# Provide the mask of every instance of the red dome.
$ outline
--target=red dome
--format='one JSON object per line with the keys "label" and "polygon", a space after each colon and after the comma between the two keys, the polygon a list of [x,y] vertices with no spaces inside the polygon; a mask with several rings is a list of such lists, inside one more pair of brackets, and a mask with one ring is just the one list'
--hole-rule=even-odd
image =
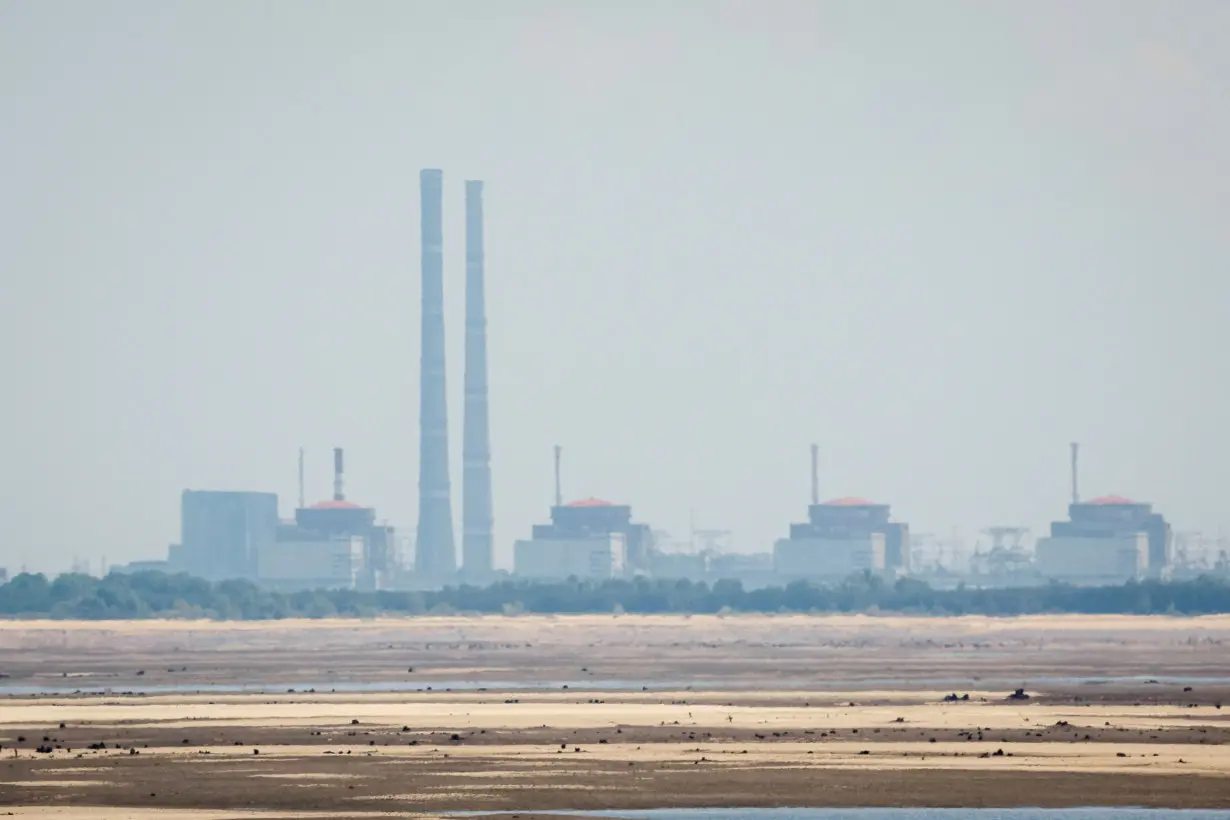
{"label": "red dome", "polygon": [[823,506],[855,507],[868,506],[880,506],[863,498],[853,497],[843,497],[830,500],[823,503]]}
{"label": "red dome", "polygon": [[361,505],[342,500],[326,500],[311,505],[310,509],[319,510],[353,510],[364,509]]}
{"label": "red dome", "polygon": [[1139,503],[1125,497],[1116,495],[1110,495],[1093,499],[1085,503],[1096,505],[1135,505]]}
{"label": "red dome", "polygon": [[568,507],[606,507],[617,506],[610,502],[592,497],[571,502],[565,505]]}

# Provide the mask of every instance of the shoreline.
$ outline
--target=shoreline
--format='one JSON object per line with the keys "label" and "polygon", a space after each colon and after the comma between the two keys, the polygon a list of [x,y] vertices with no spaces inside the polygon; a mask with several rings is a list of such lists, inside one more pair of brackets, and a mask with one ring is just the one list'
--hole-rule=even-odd
{"label": "shoreline", "polygon": [[[807,616],[702,618],[621,616],[550,618],[496,616],[255,628],[213,623],[200,631],[139,622],[65,629],[0,627],[0,670],[12,686],[28,680],[82,687],[105,676],[112,688],[174,686],[186,691],[0,697],[0,812],[58,808],[86,813],[62,819],[105,817],[119,809],[155,820],[175,816],[142,812],[207,810],[220,820],[260,809],[264,818],[412,816],[457,811],[527,820],[536,812],[697,807],[1070,807],[1223,808],[1230,806],[1230,707],[1230,618],[1100,617],[921,619]],[[341,686],[353,681],[374,691],[287,692],[274,682],[322,680]],[[493,684],[513,679],[584,681],[586,689],[501,689]],[[262,685],[263,692],[189,691],[212,683]],[[449,692],[431,681],[479,681],[483,688]],[[603,688],[612,679],[641,683],[644,688]],[[1006,696],[1024,682],[1031,697],[1016,701]],[[380,691],[391,683],[433,691]],[[969,687],[939,685],[960,678]]]}

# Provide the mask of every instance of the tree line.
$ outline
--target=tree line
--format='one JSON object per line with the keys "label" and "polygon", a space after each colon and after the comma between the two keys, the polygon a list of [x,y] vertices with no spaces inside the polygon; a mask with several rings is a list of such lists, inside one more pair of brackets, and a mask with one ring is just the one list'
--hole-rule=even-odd
{"label": "tree line", "polygon": [[140,618],[201,618],[225,620],[252,620],[464,613],[541,614],[598,613],[834,613],[875,612],[934,615],[977,614],[999,616],[1045,613],[1168,614],[1204,614],[1230,612],[1230,582],[1209,576],[1182,582],[1147,581],[1092,588],[1054,584],[1036,587],[935,589],[918,580],[902,579],[890,584],[874,574],[855,575],[839,584],[819,585],[800,581],[781,586],[747,589],[736,579],[712,583],[647,579],[549,582],[503,581],[484,587],[461,585],[434,591],[365,591],[326,589],[292,592],[271,591],[245,580],[211,582],[184,574],[144,572],[96,577],[80,574],[62,574],[52,580],[41,574],[21,573],[0,587],[0,617],[102,620]]}

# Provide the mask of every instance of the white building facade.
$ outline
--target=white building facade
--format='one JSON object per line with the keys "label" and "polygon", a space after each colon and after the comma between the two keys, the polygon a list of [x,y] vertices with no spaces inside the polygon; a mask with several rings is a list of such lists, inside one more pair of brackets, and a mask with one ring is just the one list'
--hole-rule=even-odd
{"label": "white building facade", "polygon": [[257,552],[257,578],[264,585],[286,589],[354,589],[363,566],[365,541],[360,535],[316,540],[280,541],[261,545]]}
{"label": "white building facade", "polygon": [[562,580],[571,577],[588,580],[603,580],[623,575],[626,552],[626,538],[621,532],[600,535],[519,540],[514,545],[514,570],[518,577],[543,580]]}
{"label": "white building facade", "polygon": [[1039,539],[1036,545],[1036,568],[1044,579],[1080,585],[1115,585],[1144,578],[1149,571],[1149,538],[1145,532],[1109,535],[1101,537],[1081,536],[1052,536]]}
{"label": "white building facade", "polygon": [[869,533],[864,535],[842,538],[784,538],[777,541],[774,548],[774,572],[783,578],[798,579],[839,580],[863,571],[882,572],[885,568],[886,537],[881,533]]}

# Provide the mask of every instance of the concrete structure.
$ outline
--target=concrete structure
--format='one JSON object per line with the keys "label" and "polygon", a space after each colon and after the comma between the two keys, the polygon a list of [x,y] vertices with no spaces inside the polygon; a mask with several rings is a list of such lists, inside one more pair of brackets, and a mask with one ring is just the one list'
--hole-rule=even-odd
{"label": "concrete structure", "polygon": [[573,577],[586,580],[601,580],[622,576],[626,552],[625,536],[621,533],[610,533],[553,538],[537,538],[517,541],[514,546],[514,563],[517,575],[522,578],[546,580],[561,580]]}
{"label": "concrete structure", "polygon": [[768,552],[747,554],[741,553],[721,553],[710,556],[708,570],[713,579],[736,579],[760,585],[768,585],[773,579],[773,554]]}
{"label": "concrete structure", "polygon": [[285,540],[262,545],[257,552],[257,571],[262,585],[279,589],[293,590],[323,588],[332,589],[353,589],[357,586],[364,567],[365,542],[361,536],[337,536],[300,541]]}
{"label": "concrete structure", "polygon": [[655,550],[651,553],[648,564],[648,574],[657,579],[680,579],[699,580],[707,577],[710,569],[711,554],[707,552],[692,553],[680,552],[667,552]]}
{"label": "concrete structure", "polygon": [[462,520],[462,547],[463,573],[470,580],[479,582],[489,579],[493,571],[493,515],[491,481],[485,297],[485,254],[483,224],[483,182],[467,181],[465,186],[466,202],[466,298],[463,445]]}
{"label": "concrete structure", "polygon": [[808,507],[809,522],[791,524],[790,537],[777,541],[774,548],[774,567],[777,574],[787,578],[808,578],[822,580],[837,580],[864,570],[904,573],[909,569],[909,536],[907,524],[890,521],[890,506],[856,498],[841,498],[822,503],[814,503]]}
{"label": "concrete structure", "polygon": [[885,569],[885,539],[882,533],[869,533],[864,535],[839,538],[799,538],[781,539],[775,544],[774,557],[775,572],[781,577],[789,579],[809,579],[837,581],[864,570],[880,573]]}
{"label": "concrete structure", "polygon": [[446,388],[443,277],[443,176],[441,170],[427,169],[420,173],[421,215],[421,267],[422,309],[420,381],[420,443],[419,504],[416,540],[416,572],[435,580],[452,576],[456,571],[456,556],[453,527],[449,470]]}
{"label": "concrete structure", "polygon": [[1124,533],[1096,536],[1055,536],[1039,539],[1036,548],[1036,566],[1039,573],[1045,580],[1055,580],[1080,585],[1117,585],[1144,578],[1148,569],[1148,537],[1143,533]]}
{"label": "concrete structure", "polygon": [[113,565],[107,569],[107,574],[133,574],[143,572],[156,572],[169,573],[173,571],[169,560],[138,560],[123,564]]}
{"label": "concrete structure", "polygon": [[514,546],[514,571],[517,576],[532,578],[564,578],[574,575],[579,578],[606,578],[623,576],[641,569],[651,553],[652,533],[648,525],[631,522],[631,507],[591,498],[564,505],[558,504],[551,508],[552,524],[534,526],[531,539],[517,541]]}
{"label": "concrete structure", "polygon": [[1151,504],[1136,502],[1121,496],[1106,496],[1086,502],[1074,502],[1069,505],[1069,520],[1052,522],[1049,537],[1038,540],[1036,547],[1037,569],[1044,578],[1079,583],[1100,583],[1117,584],[1133,578],[1163,576],[1173,562],[1173,537],[1171,528],[1162,515],[1154,512]]}
{"label": "concrete structure", "polygon": [[[268,552],[263,571],[258,567],[257,575],[262,583],[282,582],[283,587],[300,576],[277,568],[278,576],[265,575],[286,556],[293,555],[293,548],[288,552],[282,545],[290,544],[303,549],[305,558],[327,554],[338,549],[335,544],[340,539],[349,544],[358,543],[360,547],[360,558],[353,577],[339,571],[331,577],[346,586],[357,586],[364,589],[384,588],[394,568],[395,529],[376,522],[376,509],[351,502],[345,498],[342,448],[334,448],[334,490],[332,499],[297,509],[293,522],[282,522],[277,529],[278,548]],[[323,576],[311,575],[306,581],[323,583]]]}
{"label": "concrete structure", "polygon": [[184,490],[181,499],[181,528],[180,565],[175,568],[209,580],[254,577],[257,549],[275,540],[279,521],[277,512],[278,500],[274,493]]}

